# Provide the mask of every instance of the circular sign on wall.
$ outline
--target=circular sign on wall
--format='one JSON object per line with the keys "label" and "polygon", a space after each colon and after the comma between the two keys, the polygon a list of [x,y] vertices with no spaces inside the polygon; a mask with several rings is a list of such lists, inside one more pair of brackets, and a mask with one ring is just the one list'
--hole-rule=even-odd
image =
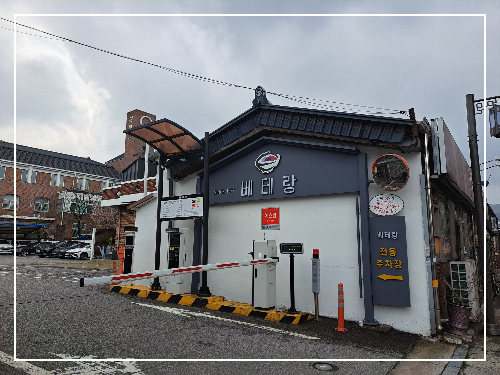
{"label": "circular sign on wall", "polygon": [[377,187],[384,191],[393,192],[402,189],[407,183],[410,177],[410,171],[409,166],[405,159],[398,155],[394,154],[387,154],[378,158],[373,164],[372,169],[373,180]]}
{"label": "circular sign on wall", "polygon": [[404,207],[404,203],[402,199],[398,196],[393,194],[381,194],[372,198],[369,203],[369,207],[371,212],[378,215],[383,216],[387,216],[394,215],[400,212]]}

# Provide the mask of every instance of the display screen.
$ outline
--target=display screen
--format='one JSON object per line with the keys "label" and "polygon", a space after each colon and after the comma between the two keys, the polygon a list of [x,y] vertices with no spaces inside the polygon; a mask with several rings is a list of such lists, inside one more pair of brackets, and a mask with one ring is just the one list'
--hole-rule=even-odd
{"label": "display screen", "polygon": [[303,244],[301,243],[283,243],[281,244],[280,245],[280,253],[283,254],[303,254]]}

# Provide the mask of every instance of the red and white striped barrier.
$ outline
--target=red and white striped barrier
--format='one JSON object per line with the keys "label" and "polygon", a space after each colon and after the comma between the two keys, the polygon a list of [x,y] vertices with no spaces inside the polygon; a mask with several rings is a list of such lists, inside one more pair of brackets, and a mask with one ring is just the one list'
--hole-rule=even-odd
{"label": "red and white striped barrier", "polygon": [[271,263],[277,263],[279,259],[268,258],[264,259],[247,260],[236,262],[211,264],[187,267],[157,270],[135,273],[88,278],[80,278],[80,287],[107,284],[123,281],[133,281],[143,279],[192,273],[215,270],[260,264]]}

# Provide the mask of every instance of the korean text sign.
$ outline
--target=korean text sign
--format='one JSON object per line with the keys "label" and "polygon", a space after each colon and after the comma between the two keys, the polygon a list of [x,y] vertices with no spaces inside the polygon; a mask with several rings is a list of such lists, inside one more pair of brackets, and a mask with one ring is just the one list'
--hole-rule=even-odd
{"label": "korean text sign", "polygon": [[410,298],[407,251],[405,216],[382,216],[382,217],[369,217],[370,233],[370,246],[373,302],[374,304],[405,307],[410,307]]}
{"label": "korean text sign", "polygon": [[280,225],[279,208],[263,208],[262,211],[262,227],[261,225],[262,230],[278,230],[280,229]]}

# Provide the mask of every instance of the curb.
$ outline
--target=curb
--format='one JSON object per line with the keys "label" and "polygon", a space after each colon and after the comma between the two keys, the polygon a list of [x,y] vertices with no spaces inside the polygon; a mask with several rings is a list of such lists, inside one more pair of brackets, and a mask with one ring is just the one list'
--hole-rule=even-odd
{"label": "curb", "polygon": [[310,319],[312,313],[304,312],[299,312],[295,314],[289,314],[286,312],[278,312],[274,310],[267,310],[257,309],[250,304],[223,300],[225,298],[220,296],[199,297],[195,294],[179,294],[167,293],[165,290],[153,291],[148,287],[139,285],[127,286],[115,285],[110,287],[111,292],[128,295],[135,296],[142,298],[181,305],[208,309],[228,313],[259,318],[265,320],[278,322],[286,324],[297,325],[305,322]]}

